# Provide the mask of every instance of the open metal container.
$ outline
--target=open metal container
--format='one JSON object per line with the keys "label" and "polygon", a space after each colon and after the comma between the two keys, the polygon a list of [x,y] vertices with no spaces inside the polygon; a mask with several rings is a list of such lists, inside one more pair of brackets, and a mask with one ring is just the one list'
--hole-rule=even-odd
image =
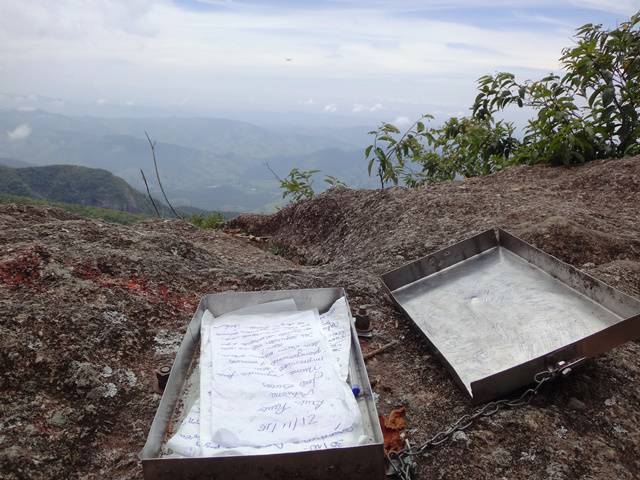
{"label": "open metal container", "polygon": [[640,336],[640,301],[623,293],[500,229],[487,231],[387,273],[381,277],[393,298],[427,338],[457,381],[476,403],[488,401],[532,382],[535,374],[561,364],[574,365]]}
{"label": "open metal container", "polygon": [[141,456],[145,480],[218,479],[222,480],[295,479],[334,480],[339,478],[380,480],[385,477],[383,439],[373,397],[355,327],[351,320],[351,350],[349,372],[350,383],[359,385],[361,389],[358,404],[361,410],[365,435],[370,439],[370,443],[363,445],[306,452],[242,456],[180,458],[162,458],[162,450],[171,429],[178,425],[187,413],[182,401],[188,376],[198,361],[201,318],[207,308],[215,317],[244,307],[292,297],[299,309],[317,308],[320,313],[327,311],[335,301],[346,294],[342,288],[323,288],[317,289],[278,291],[238,292],[210,294],[203,297],[189,325],[179,349]]}

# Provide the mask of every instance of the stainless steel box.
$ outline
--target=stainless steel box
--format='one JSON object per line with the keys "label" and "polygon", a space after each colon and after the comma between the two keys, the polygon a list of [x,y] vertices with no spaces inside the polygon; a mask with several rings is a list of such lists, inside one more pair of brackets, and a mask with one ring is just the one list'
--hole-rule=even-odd
{"label": "stainless steel box", "polygon": [[161,451],[170,429],[181,421],[186,412],[184,408],[179,408],[189,373],[198,360],[201,318],[207,308],[215,317],[240,308],[292,297],[300,309],[316,308],[322,313],[328,310],[333,302],[346,294],[342,288],[315,289],[282,291],[236,292],[205,295],[202,299],[189,325],[177,354],[166,386],[141,455],[145,480],[220,479],[228,480],[241,479],[245,480],[270,479],[276,480],[295,479],[334,480],[340,478],[376,480],[384,478],[384,461],[383,440],[375,404],[355,328],[351,321],[351,353],[349,371],[350,383],[359,385],[362,391],[358,403],[362,414],[365,433],[371,442],[360,446],[304,452],[248,456],[181,458],[162,458]]}
{"label": "stainless steel box", "polygon": [[476,403],[496,398],[532,382],[535,374],[562,362],[576,364],[640,336],[640,301],[623,293],[500,229],[487,231],[385,274],[382,279],[393,298],[424,334],[458,382]]}

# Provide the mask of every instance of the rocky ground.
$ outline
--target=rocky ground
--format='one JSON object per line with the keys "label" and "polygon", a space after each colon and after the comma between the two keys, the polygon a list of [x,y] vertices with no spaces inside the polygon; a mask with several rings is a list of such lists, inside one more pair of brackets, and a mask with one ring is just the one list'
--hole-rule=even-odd
{"label": "rocky ground", "polygon": [[[407,438],[414,444],[423,441],[473,407],[425,343],[385,295],[378,274],[491,227],[500,226],[556,256],[625,291],[640,297],[640,158],[592,163],[578,168],[518,167],[492,176],[413,189],[392,188],[383,192],[333,189],[315,199],[290,206],[271,216],[245,215],[227,225],[224,231],[202,230],[180,221],[149,221],[126,227],[81,219],[54,208],[0,205],[0,477],[10,479],[92,478],[137,479],[142,477],[138,455],[160,398],[153,390],[153,368],[172,359],[200,296],[209,292],[337,286],[346,287],[352,308],[367,303],[377,336],[361,343],[366,352],[397,338],[401,344],[367,362],[381,414],[403,405],[407,412]],[[633,341],[579,368],[573,375],[546,387],[531,405],[490,417],[418,461],[419,478],[449,479],[504,478],[561,479],[640,478],[640,344]],[[238,231],[269,238],[268,242],[255,242]]]}

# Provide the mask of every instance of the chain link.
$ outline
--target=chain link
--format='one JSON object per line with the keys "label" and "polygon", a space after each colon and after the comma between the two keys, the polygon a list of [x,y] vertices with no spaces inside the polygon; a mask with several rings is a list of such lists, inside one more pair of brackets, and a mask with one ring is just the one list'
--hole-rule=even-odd
{"label": "chain link", "polygon": [[565,362],[561,362],[554,368],[537,373],[534,377],[534,385],[526,390],[518,397],[511,399],[503,399],[487,403],[472,413],[463,415],[447,428],[437,433],[431,438],[418,447],[411,447],[407,440],[407,447],[397,452],[391,452],[387,454],[387,458],[393,470],[392,474],[401,480],[410,480],[416,464],[410,458],[424,453],[428,450],[444,443],[451,439],[456,432],[465,430],[474,424],[478,419],[491,416],[503,409],[528,405],[537,394],[544,384],[552,380],[561,374],[568,374],[570,369]]}

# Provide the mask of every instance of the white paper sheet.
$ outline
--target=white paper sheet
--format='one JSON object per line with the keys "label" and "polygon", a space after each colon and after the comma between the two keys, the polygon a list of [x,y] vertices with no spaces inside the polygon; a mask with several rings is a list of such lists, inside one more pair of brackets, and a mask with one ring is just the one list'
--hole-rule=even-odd
{"label": "white paper sheet", "polygon": [[346,381],[348,376],[349,370],[351,335],[351,328],[348,307],[344,296],[335,301],[329,310],[320,316],[322,330],[328,341],[329,345],[335,356],[340,373],[341,378]]}
{"label": "white paper sheet", "polygon": [[196,402],[167,446],[179,455],[197,456],[260,454],[342,447],[358,444],[362,430],[360,412],[351,390],[344,380],[348,371],[350,328],[346,301],[342,297],[321,319],[315,311],[294,312],[290,304],[250,307],[215,318],[207,311],[203,317],[200,371],[200,400]]}

